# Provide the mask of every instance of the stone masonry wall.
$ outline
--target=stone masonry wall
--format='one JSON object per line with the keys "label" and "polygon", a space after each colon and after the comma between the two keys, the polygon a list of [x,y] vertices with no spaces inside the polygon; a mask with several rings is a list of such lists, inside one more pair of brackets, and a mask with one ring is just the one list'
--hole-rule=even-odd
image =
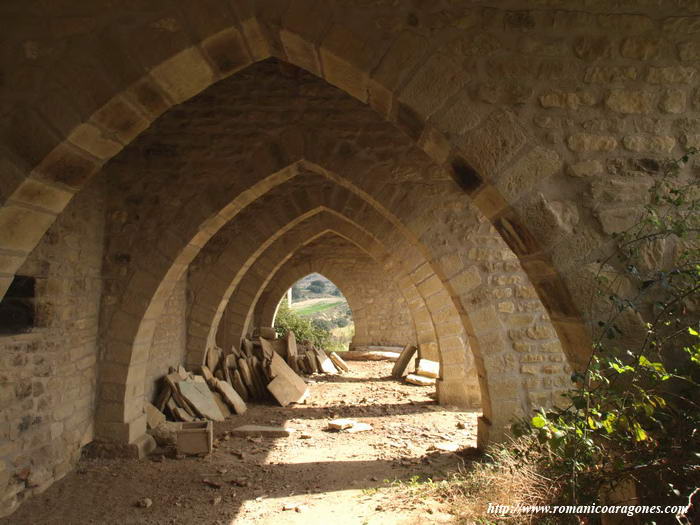
{"label": "stone masonry wall", "polygon": [[152,400],[157,393],[160,385],[159,380],[167,373],[170,366],[176,367],[185,363],[186,343],[187,278],[186,272],[175,287],[162,312],[157,322],[149,357],[145,385],[145,396],[147,400]]}
{"label": "stone masonry wall", "polygon": [[0,336],[0,488],[0,517],[10,512],[27,497],[41,492],[72,469],[80,455],[81,447],[92,440],[98,351],[97,340],[100,298],[102,288],[101,273],[104,222],[101,193],[95,189],[87,190],[74,200],[54,224],[18,273],[36,277],[37,316],[35,328],[29,333],[13,336]]}

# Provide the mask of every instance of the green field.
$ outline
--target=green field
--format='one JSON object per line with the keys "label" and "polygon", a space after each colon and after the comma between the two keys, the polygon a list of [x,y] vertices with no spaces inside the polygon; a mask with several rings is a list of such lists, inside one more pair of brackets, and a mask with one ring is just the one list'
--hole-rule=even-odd
{"label": "green field", "polygon": [[344,304],[347,301],[341,300],[333,300],[326,302],[320,302],[299,308],[295,308],[294,303],[291,308],[297,313],[302,316],[308,316],[322,312]]}

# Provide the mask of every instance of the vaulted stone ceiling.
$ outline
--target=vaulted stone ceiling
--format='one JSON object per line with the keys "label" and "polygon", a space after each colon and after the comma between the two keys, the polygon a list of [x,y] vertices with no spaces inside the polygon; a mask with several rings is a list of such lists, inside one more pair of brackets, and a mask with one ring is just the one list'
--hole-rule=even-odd
{"label": "vaulted stone ceiling", "polygon": [[[197,363],[208,343],[233,344],[257,323],[268,322],[284,286],[305,271],[337,272],[357,310],[367,312],[363,336],[371,340],[395,339],[402,330],[443,362],[440,401],[483,406],[479,441],[498,438],[511,418],[556,400],[570,369],[585,361],[590,352],[589,312],[583,310],[592,288],[590,265],[610,242],[611,234],[633,221],[656,174],[658,157],[677,156],[698,143],[698,4],[681,0],[546,0],[491,2],[426,2],[289,0],[115,3],[7,1],[0,6],[3,24],[0,120],[0,297],[19,274],[36,278],[36,327],[31,333],[0,338],[6,356],[1,372],[12,385],[3,391],[0,477],[32,464],[32,480],[6,489],[0,514],[67,471],[95,435],[139,448],[145,429],[143,405],[161,365],[174,362]],[[371,319],[389,314],[394,332],[384,333]],[[391,297],[394,310],[369,303],[376,296]]]}

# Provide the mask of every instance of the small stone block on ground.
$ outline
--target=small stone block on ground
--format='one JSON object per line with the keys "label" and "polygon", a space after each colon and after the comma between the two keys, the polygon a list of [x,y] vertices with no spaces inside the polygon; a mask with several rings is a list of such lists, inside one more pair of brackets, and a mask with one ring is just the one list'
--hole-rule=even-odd
{"label": "small stone block on ground", "polygon": [[408,367],[412,358],[415,354],[417,350],[415,346],[408,344],[404,348],[399,356],[392,369],[392,377],[397,378],[401,378],[406,375]]}
{"label": "small stone block on ground", "polygon": [[372,426],[366,423],[358,422],[354,420],[350,419],[337,419],[329,422],[327,430],[335,430],[344,432],[353,433],[367,431],[374,429]]}
{"label": "small stone block on ground", "polygon": [[300,389],[299,386],[288,377],[283,375],[279,375],[268,384],[267,388],[280,405],[284,407],[292,403],[300,403],[308,396],[308,389],[306,388]]}
{"label": "small stone block on ground", "polygon": [[201,422],[183,423],[181,430],[177,431],[177,450],[179,454],[186,455],[201,455],[211,453],[213,449],[213,423],[210,421],[206,422]]}
{"label": "small stone block on ground", "polygon": [[418,363],[416,374],[422,376],[432,378],[439,378],[439,371],[440,366],[438,362],[425,359],[421,358]]}
{"label": "small stone block on ground", "polygon": [[338,371],[324,351],[320,349],[316,349],[315,351],[318,362],[321,369],[321,372],[332,375],[338,373]]}
{"label": "small stone block on ground", "polygon": [[430,386],[436,384],[436,379],[434,378],[427,377],[414,374],[410,374],[405,377],[405,381],[408,383],[420,386]]}
{"label": "small stone block on ground", "polygon": [[373,430],[373,427],[369,424],[361,422],[357,422],[356,424],[349,428],[344,430],[344,432],[352,433],[368,431]]}
{"label": "small stone block on ground", "polygon": [[331,360],[338,369],[346,372],[350,371],[348,366],[342,358],[335,352],[330,352],[329,356]]}
{"label": "small stone block on ground", "polygon": [[350,428],[358,423],[354,420],[350,419],[337,419],[329,422],[328,425],[328,429],[335,430],[341,430],[345,429]]}
{"label": "small stone block on ground", "polygon": [[231,432],[232,435],[240,436],[263,437],[290,437],[295,431],[295,429],[288,427],[278,427],[255,425],[245,425],[240,427],[234,428]]}

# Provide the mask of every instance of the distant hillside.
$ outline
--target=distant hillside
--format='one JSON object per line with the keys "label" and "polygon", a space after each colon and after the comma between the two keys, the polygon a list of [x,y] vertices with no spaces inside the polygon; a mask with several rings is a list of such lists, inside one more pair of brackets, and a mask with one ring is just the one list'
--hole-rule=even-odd
{"label": "distant hillside", "polygon": [[292,288],[292,301],[295,302],[311,299],[327,297],[342,297],[341,291],[329,280],[320,274],[314,273],[301,279],[294,284]]}
{"label": "distant hillside", "polygon": [[334,343],[334,350],[346,349],[354,333],[354,324],[351,311],[346,299],[338,288],[329,280],[320,274],[313,273],[297,281],[292,288],[292,302],[291,309],[301,316],[311,319],[314,325],[330,332]]}

